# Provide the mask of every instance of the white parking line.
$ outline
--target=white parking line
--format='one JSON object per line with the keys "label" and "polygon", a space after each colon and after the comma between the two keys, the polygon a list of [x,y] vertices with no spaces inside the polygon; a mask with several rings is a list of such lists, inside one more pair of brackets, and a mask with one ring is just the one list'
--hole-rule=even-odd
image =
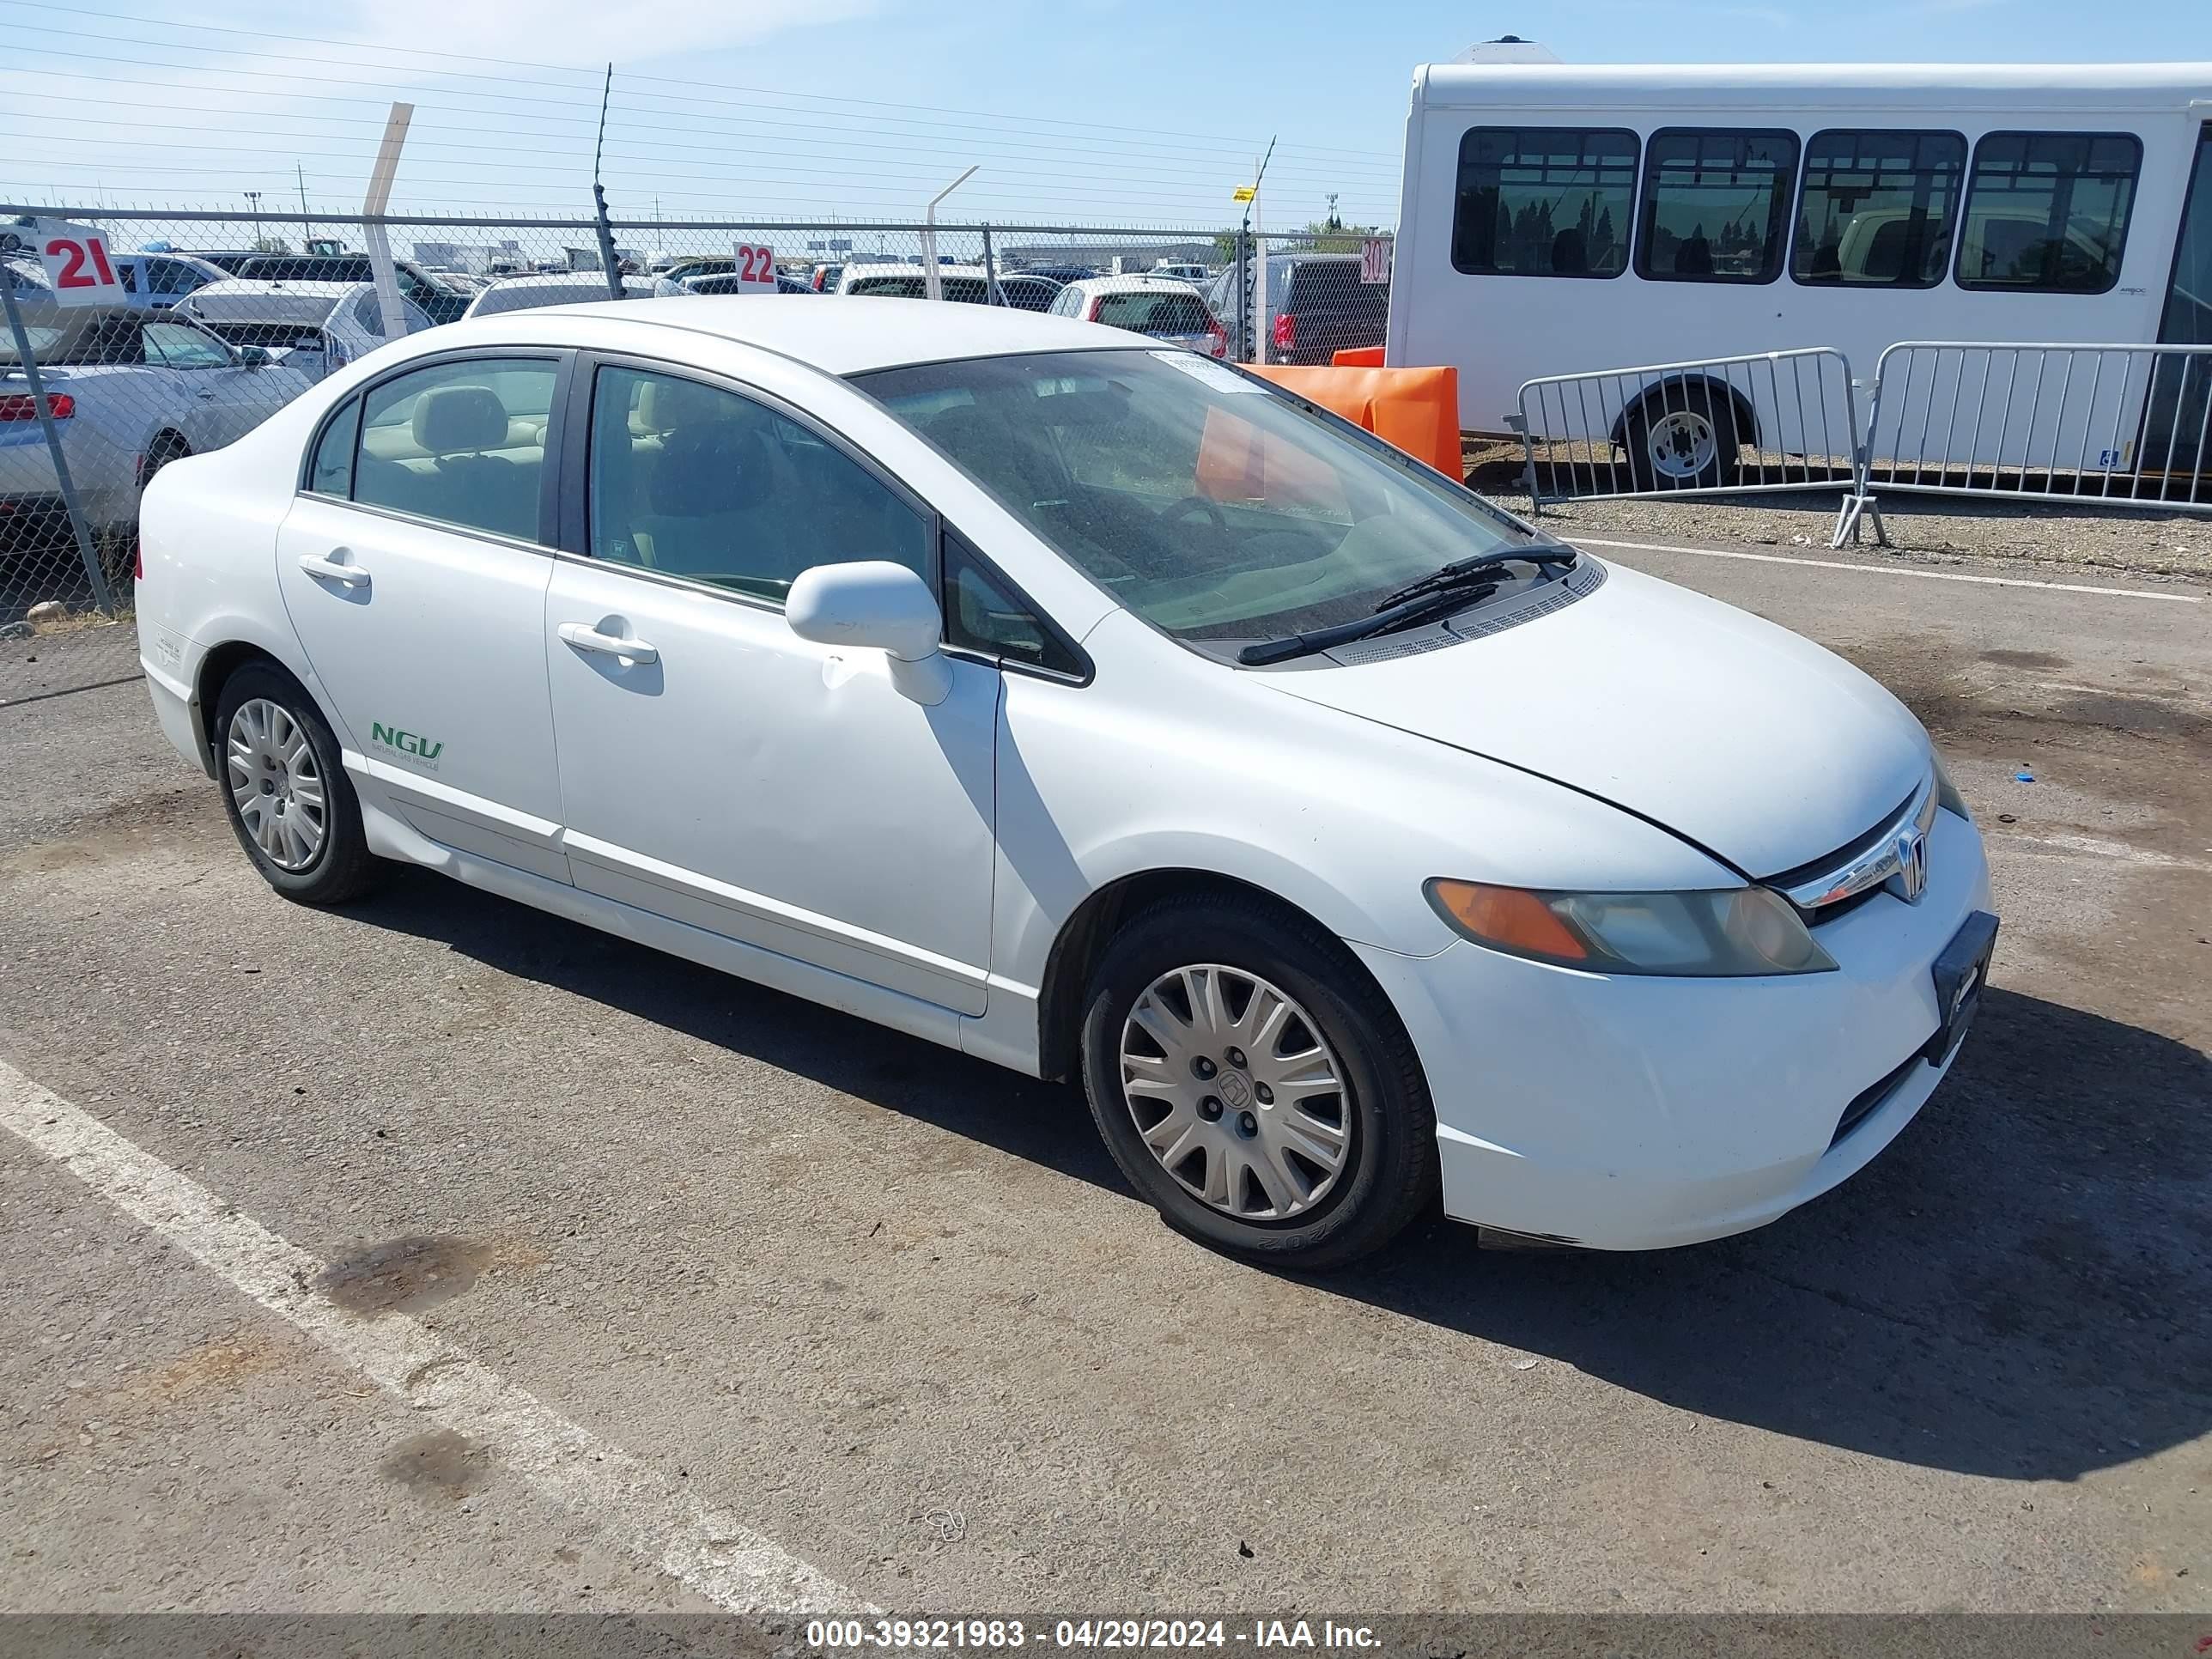
{"label": "white parking line", "polygon": [[2199,595],[1936,571],[1753,552],[1573,537],[1567,538],[1575,544],[1600,548],[1638,550],[1862,572],[1914,578],[2192,604],[2203,602]]}
{"label": "white parking line", "polygon": [[611,1544],[644,1559],[726,1610],[748,1613],[800,1613],[863,1610],[861,1599],[756,1532],[671,1483],[629,1454],[598,1438],[408,1316],[398,1313],[355,1314],[339,1307],[315,1287],[325,1266],[91,1116],[0,1061],[0,1123],[72,1173],[90,1189],[220,1274],[263,1307],[289,1322],[355,1371],[416,1410],[424,1420],[483,1444],[539,1493],[592,1523]]}

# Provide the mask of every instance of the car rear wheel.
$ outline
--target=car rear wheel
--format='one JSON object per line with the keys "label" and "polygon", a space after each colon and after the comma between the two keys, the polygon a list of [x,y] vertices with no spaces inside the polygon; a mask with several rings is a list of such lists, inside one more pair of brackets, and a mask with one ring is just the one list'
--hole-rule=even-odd
{"label": "car rear wheel", "polygon": [[1625,424],[1624,436],[1632,476],[1638,490],[1658,490],[1727,488],[1737,481],[1740,448],[1731,409],[1721,399],[1705,400],[1693,390],[1676,392],[1670,399],[1650,401],[1633,410]]}
{"label": "car rear wheel", "polygon": [[1316,927],[1257,898],[1223,896],[1163,902],[1133,918],[1107,950],[1091,981],[1083,1035],[1084,1080],[1093,1117],[1122,1172],[1171,1226],[1210,1246],[1273,1265],[1311,1271],[1337,1267],[1382,1247],[1412,1219],[1437,1189],[1433,1114],[1418,1060],[1394,1012],[1337,942]]}
{"label": "car rear wheel", "polygon": [[223,684],[212,732],[227,818],[249,858],[276,891],[304,904],[335,905],[358,896],[373,886],[380,867],[367,847],[357,798],[343,768],[339,744],[312,700],[295,678],[271,663],[256,662],[240,668]]}

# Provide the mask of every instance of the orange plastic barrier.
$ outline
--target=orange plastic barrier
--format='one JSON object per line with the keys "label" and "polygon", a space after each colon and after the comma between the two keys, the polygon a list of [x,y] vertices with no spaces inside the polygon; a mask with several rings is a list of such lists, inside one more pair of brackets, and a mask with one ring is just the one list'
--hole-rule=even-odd
{"label": "orange plastic barrier", "polygon": [[1340,368],[1380,368],[1385,366],[1385,348],[1379,346],[1345,349],[1335,351],[1332,357],[1333,365]]}
{"label": "orange plastic barrier", "polygon": [[1310,367],[1249,365],[1252,372],[1375,433],[1378,437],[1450,477],[1463,477],[1455,368]]}

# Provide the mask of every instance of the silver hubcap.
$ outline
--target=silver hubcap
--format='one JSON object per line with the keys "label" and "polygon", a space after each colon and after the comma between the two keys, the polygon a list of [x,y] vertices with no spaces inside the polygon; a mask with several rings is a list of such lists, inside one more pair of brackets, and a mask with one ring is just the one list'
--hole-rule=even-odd
{"label": "silver hubcap", "polygon": [[1120,1063],[1127,1105],[1144,1141],[1164,1170],[1195,1198],[1237,1220],[1275,1220],[1296,1217],[1325,1200],[1348,1164],[1352,1125],[1341,1065],[1304,1009],[1268,981],[1235,968],[1205,963],[1177,969],[1159,977],[1137,1000],[1125,1023]]}
{"label": "silver hubcap", "polygon": [[1686,410],[1666,414],[1650,426],[1647,447],[1655,469],[1667,477],[1682,479],[1696,477],[1711,465],[1717,447],[1713,423],[1701,414]]}
{"label": "silver hubcap", "polygon": [[234,799],[249,833],[264,854],[281,869],[295,872],[310,866],[320,852],[325,837],[327,806],[325,783],[304,727],[283,708],[266,699],[254,699],[241,705],[230,721],[228,735],[228,773]]}

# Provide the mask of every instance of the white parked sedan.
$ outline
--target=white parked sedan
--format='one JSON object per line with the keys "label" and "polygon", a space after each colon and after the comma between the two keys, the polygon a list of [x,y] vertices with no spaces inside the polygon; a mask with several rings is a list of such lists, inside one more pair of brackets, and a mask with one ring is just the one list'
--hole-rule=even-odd
{"label": "white parked sedan", "polygon": [[149,495],[137,607],[144,667],[163,729],[216,780],[245,849],[276,890],[313,904],[362,894],[383,860],[401,860],[1027,1073],[1082,1078],[1098,1127],[1134,1188],[1188,1234],[1252,1257],[1317,1268],[1379,1247],[1439,1192],[1448,1214],[1508,1232],[1616,1249],[1680,1244],[1753,1228],[1845,1180],[1895,1138],[1944,1077],[1974,1006],[1996,927],[1980,840],[1913,716],[1855,668],[1760,619],[1558,545],[1338,419],[1233,369],[1120,330],[977,306],[807,306],[758,298],[635,301],[518,313],[445,327],[341,373],[227,451],[170,467]]}

